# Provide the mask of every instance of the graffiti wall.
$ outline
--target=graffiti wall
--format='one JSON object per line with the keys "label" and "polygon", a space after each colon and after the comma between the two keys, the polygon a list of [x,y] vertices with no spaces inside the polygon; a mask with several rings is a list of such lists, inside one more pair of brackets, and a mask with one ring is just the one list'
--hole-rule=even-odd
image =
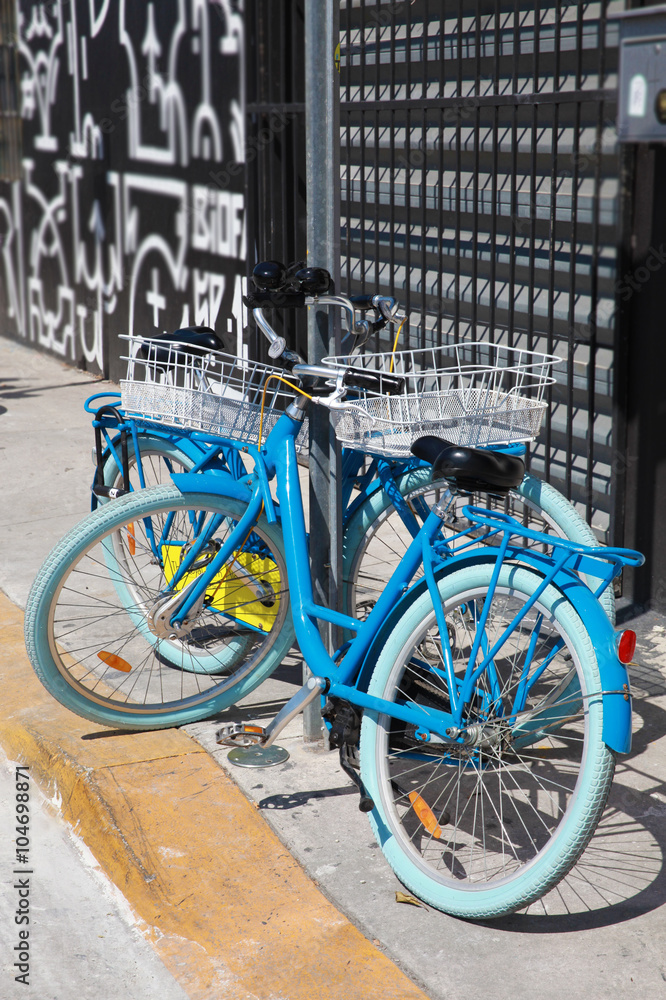
{"label": "graffiti wall", "polygon": [[195,323],[213,326],[231,350],[241,345],[240,282],[245,256],[242,0],[19,0],[19,71],[23,128],[23,180],[0,186],[0,332],[91,370],[118,377],[122,370],[120,335],[132,330],[151,334]]}

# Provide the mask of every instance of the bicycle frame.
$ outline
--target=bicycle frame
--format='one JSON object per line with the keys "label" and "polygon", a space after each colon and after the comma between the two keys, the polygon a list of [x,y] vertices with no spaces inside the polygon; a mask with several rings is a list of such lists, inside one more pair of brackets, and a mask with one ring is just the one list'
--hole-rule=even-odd
{"label": "bicycle frame", "polygon": [[[493,689],[494,657],[549,585],[554,585],[574,601],[593,638],[598,657],[604,703],[604,741],[617,752],[627,752],[630,746],[631,716],[628,675],[614,648],[614,632],[596,598],[625,564],[640,565],[643,557],[629,550],[611,549],[597,550],[530,531],[508,516],[468,507],[467,514],[502,537],[499,545],[492,552],[464,553],[453,546],[458,537],[432,546],[440,531],[443,510],[437,507],[429,514],[366,620],[360,621],[315,603],[310,574],[307,538],[294,440],[301,425],[298,420],[284,413],[268,437],[264,449],[251,449],[256,461],[255,472],[240,482],[227,475],[217,476],[174,474],[172,480],[183,493],[226,493],[233,483],[232,495],[250,499],[246,511],[204,572],[181,591],[182,598],[171,620],[175,628],[186,619],[226,560],[242,545],[264,506],[269,523],[277,518],[268,483],[276,476],[294,628],[305,659],[329,695],[416,726],[423,743],[434,737],[445,743],[460,743],[464,710],[483,672],[487,674]],[[431,595],[440,630],[451,711],[422,711],[369,695],[364,688],[364,665],[372,663],[373,648],[386,622],[399,614],[417,568],[424,564],[424,583]],[[483,612],[478,624],[476,641],[462,683],[454,675],[446,625],[437,590],[437,575],[480,561],[495,563],[489,594],[491,599],[504,560],[517,560],[537,568],[544,580],[490,650],[481,648],[484,623]],[[357,633],[331,657],[322,640],[316,623],[322,620]],[[556,547],[553,559],[509,544],[516,533]],[[185,577],[214,526],[216,520],[183,560],[171,583],[172,589]],[[581,569],[601,579],[596,597],[573,571]],[[530,659],[526,660],[520,695],[523,703],[536,677],[530,678]],[[523,726],[524,742],[531,739],[528,729]],[[520,699],[513,709],[513,715],[520,712]],[[567,692],[567,702],[577,695]]]}

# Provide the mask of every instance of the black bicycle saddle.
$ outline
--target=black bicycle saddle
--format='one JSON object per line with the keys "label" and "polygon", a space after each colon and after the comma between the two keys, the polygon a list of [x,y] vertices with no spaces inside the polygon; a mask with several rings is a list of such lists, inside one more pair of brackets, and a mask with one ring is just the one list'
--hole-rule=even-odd
{"label": "black bicycle saddle", "polygon": [[[150,337],[150,343],[141,344],[139,353],[142,358],[158,364],[166,364],[175,360],[178,354],[196,357],[202,357],[213,351],[224,351],[224,344],[212,328],[205,326],[190,326],[177,330],[172,333],[163,333]],[[159,341],[165,344],[179,343],[179,348],[161,347],[153,342]]]}
{"label": "black bicycle saddle", "polygon": [[520,458],[499,452],[461,446],[435,436],[425,436],[416,440],[411,447],[412,454],[433,466],[433,478],[445,477],[457,491],[465,493],[488,492],[503,496],[521,483],[525,472],[525,466]]}

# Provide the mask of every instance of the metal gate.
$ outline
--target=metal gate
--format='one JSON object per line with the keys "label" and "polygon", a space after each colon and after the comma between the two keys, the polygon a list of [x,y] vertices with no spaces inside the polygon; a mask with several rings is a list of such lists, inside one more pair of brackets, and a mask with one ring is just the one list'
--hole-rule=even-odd
{"label": "metal gate", "polygon": [[408,303],[411,346],[467,339],[486,339],[557,353],[563,357],[544,430],[531,458],[533,469],[580,504],[602,539],[608,537],[612,515],[613,441],[616,250],[620,206],[618,156],[615,139],[617,30],[607,17],[609,4],[540,0],[415,0],[411,3],[343,0],[341,15],[341,83],[343,239],[347,284],[361,288],[378,284]]}
{"label": "metal gate", "polygon": [[[615,131],[617,32],[608,11],[624,9],[622,1],[585,4],[579,0],[341,0],[341,170],[343,286],[354,292],[377,287],[406,303],[410,317],[404,348],[469,339],[487,339],[559,354],[565,361],[558,369],[549,415],[531,457],[532,469],[575,501],[603,540],[621,537],[621,492],[615,483],[615,455],[622,454],[621,421],[614,419],[617,333],[616,310],[617,243],[622,207]],[[250,69],[248,100],[250,137],[273,108],[291,116],[289,141],[269,142],[250,168],[248,204],[262,205],[254,225],[256,255],[292,257],[303,253],[303,234],[295,215],[304,208],[299,140],[302,133],[301,4],[295,0],[252,0],[248,16],[255,32],[255,70]]]}
{"label": "metal gate", "polygon": [[[303,0],[248,0],[246,7],[246,196],[248,231],[248,264],[250,271],[258,260],[271,259],[289,262],[306,257],[305,115],[304,36]],[[290,324],[289,342],[305,357],[307,350],[307,333],[305,319],[297,310],[271,310],[271,323],[281,331],[285,322]],[[266,341],[254,330],[250,330],[250,348],[256,358],[266,358]]]}

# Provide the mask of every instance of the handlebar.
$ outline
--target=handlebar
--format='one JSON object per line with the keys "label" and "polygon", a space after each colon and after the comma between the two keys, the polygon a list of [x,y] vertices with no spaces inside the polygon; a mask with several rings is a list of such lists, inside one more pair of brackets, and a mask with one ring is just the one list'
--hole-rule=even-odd
{"label": "handlebar", "polygon": [[395,395],[404,392],[405,380],[402,376],[373,371],[366,369],[357,369],[352,366],[337,368],[321,365],[297,364],[292,367],[292,374],[300,378],[323,378],[330,382],[334,380],[337,384],[336,396],[342,394],[343,388],[356,388],[362,390],[367,390],[388,395]]}
{"label": "handlebar", "polygon": [[302,308],[314,304],[337,306],[347,311],[350,330],[357,333],[366,333],[366,321],[355,321],[355,308],[360,311],[377,310],[386,322],[400,322],[404,317],[399,310],[399,304],[395,298],[378,294],[347,297],[341,294],[324,294],[310,296],[301,291],[285,290],[257,290],[242,297],[246,306],[254,310],[265,307],[280,308]]}
{"label": "handlebar", "polygon": [[[293,352],[287,349],[286,340],[273,329],[263,311],[263,307],[286,308],[301,308],[311,305],[331,306],[341,308],[347,315],[349,330],[354,336],[365,335],[366,339],[373,332],[385,326],[387,322],[396,323],[404,319],[394,298],[377,294],[348,297],[343,295],[326,292],[310,295],[303,291],[287,287],[277,288],[262,288],[243,297],[245,304],[252,309],[255,321],[270,343],[268,352],[271,359],[279,362],[297,378],[306,379],[324,379],[330,384],[333,379],[336,385],[332,400],[342,396],[347,387],[390,395],[404,392],[405,379],[396,375],[351,367],[340,369],[319,365],[307,365]],[[377,322],[371,323],[364,319],[357,320],[355,310],[366,311],[373,308],[380,317]]]}
{"label": "handlebar", "polygon": [[[356,336],[365,335],[366,339],[372,333],[384,327],[387,322],[398,323],[406,317],[399,311],[399,305],[394,298],[377,294],[357,296],[349,298],[341,294],[324,294],[309,296],[302,292],[287,290],[262,290],[244,295],[243,300],[247,307],[252,309],[255,320],[269,342],[269,356],[274,360],[280,360],[286,353],[290,354],[288,359],[292,364],[296,357],[288,351],[285,338],[276,333],[263,312],[263,307],[284,308],[303,308],[310,305],[334,306],[346,311],[350,333]],[[372,308],[378,312],[381,318],[377,323],[356,319],[355,310],[366,311]]]}

